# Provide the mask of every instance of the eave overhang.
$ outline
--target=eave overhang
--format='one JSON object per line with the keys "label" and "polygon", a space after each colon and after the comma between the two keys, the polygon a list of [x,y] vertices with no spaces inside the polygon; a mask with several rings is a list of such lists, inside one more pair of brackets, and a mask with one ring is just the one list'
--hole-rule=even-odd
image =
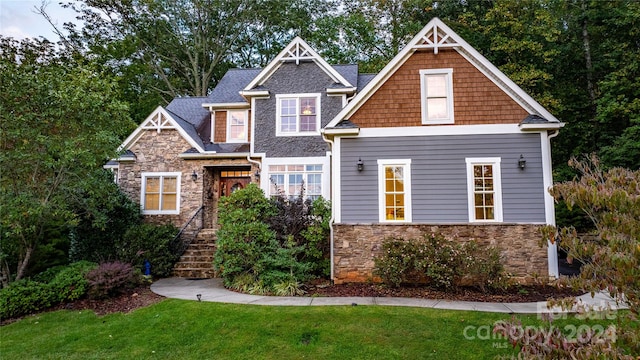
{"label": "eave overhang", "polygon": [[329,95],[335,95],[350,94],[354,94],[358,88],[354,87],[346,87],[344,88],[327,88],[325,92]]}
{"label": "eave overhang", "polygon": [[206,103],[202,104],[202,107],[207,108],[210,110],[231,109],[248,109],[250,108],[250,104],[246,102],[235,102],[233,103]]}
{"label": "eave overhang", "polygon": [[518,125],[521,131],[536,131],[553,130],[557,130],[565,126],[565,123],[559,122],[551,122],[547,123],[542,123],[522,124],[522,123]]}
{"label": "eave overhang", "polygon": [[321,130],[321,134],[322,133],[326,135],[357,135],[360,133],[360,129],[361,128],[358,127],[354,128],[326,128]]}
{"label": "eave overhang", "polygon": [[226,153],[208,152],[203,153],[184,153],[179,155],[180,159],[191,160],[213,159],[216,158],[246,158],[251,154],[247,152],[239,153]]}

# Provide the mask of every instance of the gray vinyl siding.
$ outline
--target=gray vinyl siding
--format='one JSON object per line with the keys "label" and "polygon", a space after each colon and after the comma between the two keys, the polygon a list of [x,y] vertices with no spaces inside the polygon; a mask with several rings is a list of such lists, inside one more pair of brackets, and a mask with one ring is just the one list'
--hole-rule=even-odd
{"label": "gray vinyl siding", "polygon": [[[411,159],[412,222],[417,223],[468,223],[467,175],[465,158],[492,157],[501,157],[503,223],[545,223],[544,192],[540,133],[525,134],[421,136],[384,138],[346,138],[341,140],[340,166],[341,170],[341,223],[375,223],[379,221],[378,183],[378,159]],[[517,165],[521,153],[526,160],[526,170],[520,170]],[[359,173],[355,167],[359,157],[364,163],[364,170]]]}
{"label": "gray vinyl siding", "polygon": [[262,86],[263,90],[269,90],[270,98],[256,100],[255,109],[255,117],[254,152],[259,153],[266,153],[267,157],[295,157],[324,156],[329,149],[327,144],[323,140],[321,136],[276,136],[277,94],[291,94],[320,93],[321,121],[321,129],[342,109],[342,96],[327,96],[326,89],[334,85],[334,81],[320,68],[313,62],[302,62],[298,65],[291,63],[283,63]]}

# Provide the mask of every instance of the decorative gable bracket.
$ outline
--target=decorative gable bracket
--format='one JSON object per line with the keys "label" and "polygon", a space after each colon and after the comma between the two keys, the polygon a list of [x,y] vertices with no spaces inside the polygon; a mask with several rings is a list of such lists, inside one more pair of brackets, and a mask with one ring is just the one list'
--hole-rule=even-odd
{"label": "decorative gable bracket", "polygon": [[158,133],[160,133],[162,129],[176,129],[170,120],[164,113],[163,111],[156,111],[156,113],[146,119],[146,121],[141,125],[142,129],[149,130],[157,130]]}
{"label": "decorative gable bracket", "polygon": [[451,36],[441,29],[438,26],[437,22],[433,22],[433,26],[420,38],[416,40],[411,48],[416,50],[423,49],[433,49],[434,54],[438,54],[439,48],[452,48],[460,46]]}
{"label": "decorative gable bracket", "polygon": [[299,64],[301,60],[313,60],[316,58],[313,53],[309,48],[304,45],[300,42],[294,41],[289,48],[286,49],[282,57],[282,61],[295,61],[296,65],[300,65]]}

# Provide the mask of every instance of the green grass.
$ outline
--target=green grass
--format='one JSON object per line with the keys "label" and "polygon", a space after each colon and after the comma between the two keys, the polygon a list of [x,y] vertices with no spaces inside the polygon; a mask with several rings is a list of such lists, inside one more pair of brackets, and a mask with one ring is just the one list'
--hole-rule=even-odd
{"label": "green grass", "polygon": [[[477,328],[490,329],[495,321],[510,318],[505,314],[400,307],[364,306],[279,307],[235,305],[177,300],[166,300],[155,305],[127,314],[113,314],[100,317],[89,311],[59,311],[31,316],[17,322],[0,328],[0,359],[8,359],[282,359],[483,359],[514,353],[503,339],[478,339]],[[519,316],[525,325],[539,324],[534,316]],[[569,319],[559,323],[585,324],[593,321]],[[476,339],[465,339],[465,329],[470,326],[468,333]]]}

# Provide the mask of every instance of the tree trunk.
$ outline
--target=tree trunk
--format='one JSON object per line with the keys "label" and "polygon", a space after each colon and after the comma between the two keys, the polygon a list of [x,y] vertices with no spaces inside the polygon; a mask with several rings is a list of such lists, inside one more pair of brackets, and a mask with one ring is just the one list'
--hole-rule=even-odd
{"label": "tree trunk", "polygon": [[19,262],[18,268],[15,281],[22,279],[29,263],[31,255],[32,255],[34,248],[30,246],[26,249],[24,257]]}

